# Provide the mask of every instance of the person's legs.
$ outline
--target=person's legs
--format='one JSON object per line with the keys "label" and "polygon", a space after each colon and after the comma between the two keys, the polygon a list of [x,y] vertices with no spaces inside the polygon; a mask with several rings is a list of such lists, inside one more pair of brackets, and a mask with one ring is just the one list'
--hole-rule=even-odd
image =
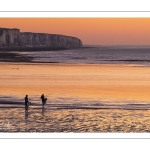
{"label": "person's legs", "polygon": [[27,109],[27,102],[25,102],[25,109]]}
{"label": "person's legs", "polygon": [[46,104],[46,102],[47,98],[44,99],[44,104]]}
{"label": "person's legs", "polygon": [[28,109],[30,104],[30,102],[28,101],[26,102],[25,103],[25,108]]}

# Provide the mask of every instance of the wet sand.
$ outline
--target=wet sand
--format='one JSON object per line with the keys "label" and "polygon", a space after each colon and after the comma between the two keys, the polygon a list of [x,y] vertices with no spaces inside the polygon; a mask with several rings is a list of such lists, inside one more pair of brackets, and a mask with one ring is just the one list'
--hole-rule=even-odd
{"label": "wet sand", "polygon": [[25,109],[17,108],[13,108],[15,109],[1,109],[0,112],[1,116],[0,123],[0,132],[56,132],[81,132],[79,133],[87,132],[100,133],[100,132],[104,133],[111,132],[115,133],[117,132],[121,133],[130,132],[150,132],[150,110],[133,110],[102,110],[78,110],[64,109],[58,110],[44,109],[46,110],[38,109],[30,109],[27,111],[23,110]]}
{"label": "wet sand", "polygon": [[[85,102],[90,103],[95,102],[120,103],[138,103],[149,104],[150,96],[150,67],[142,66],[112,65],[66,64],[51,64],[37,63],[0,63],[0,101],[7,99],[8,100],[13,99],[15,101],[24,102],[25,95],[28,94],[30,98],[36,99],[36,103],[40,102],[40,96],[43,92],[47,97],[49,103],[57,103],[61,104],[68,103],[77,103],[81,104]],[[24,109],[24,107],[17,108],[13,107],[7,108],[1,107],[0,112],[1,116],[0,123],[0,132],[149,132],[150,118],[150,110],[132,110],[110,109],[66,109],[52,109],[47,108],[43,111],[40,105],[39,107],[31,107],[27,113]]]}
{"label": "wet sand", "polygon": [[141,103],[145,101],[149,101],[150,97],[150,67],[135,66],[119,65],[87,65],[81,64],[77,65],[73,64],[49,64],[35,63],[37,64],[29,63],[0,63],[0,84],[1,82],[0,90],[1,95],[9,96],[14,95],[17,97],[24,97],[25,94],[32,95],[40,95],[42,92],[52,97],[72,97],[93,99],[112,100],[116,102],[121,101],[119,102],[131,100],[135,101],[139,100]]}

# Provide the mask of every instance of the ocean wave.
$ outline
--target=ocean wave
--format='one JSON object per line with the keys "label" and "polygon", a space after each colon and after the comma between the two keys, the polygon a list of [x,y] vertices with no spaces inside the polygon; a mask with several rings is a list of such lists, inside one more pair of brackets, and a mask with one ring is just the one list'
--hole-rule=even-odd
{"label": "ocean wave", "polygon": [[[91,104],[85,103],[64,103],[66,104],[60,103],[49,103],[45,105],[45,108],[48,109],[115,109],[132,110],[149,110],[150,108],[150,104],[135,103],[131,104],[127,103],[129,104],[122,104],[106,103],[89,103]],[[5,101],[7,100],[3,101],[1,99],[0,104],[0,108],[24,108],[24,102],[14,101]],[[42,105],[40,103],[32,102],[30,106],[31,109],[37,109],[42,107]]]}
{"label": "ocean wave", "polygon": [[31,60],[34,62],[40,62],[67,63],[73,63],[92,64],[139,64],[150,65],[150,48],[146,48],[138,47],[135,49],[128,47],[129,48],[125,48],[105,47],[92,47],[94,48],[75,49],[70,50],[52,51],[45,51],[41,54],[42,53],[38,51],[34,52],[20,52],[20,54],[34,58]]}

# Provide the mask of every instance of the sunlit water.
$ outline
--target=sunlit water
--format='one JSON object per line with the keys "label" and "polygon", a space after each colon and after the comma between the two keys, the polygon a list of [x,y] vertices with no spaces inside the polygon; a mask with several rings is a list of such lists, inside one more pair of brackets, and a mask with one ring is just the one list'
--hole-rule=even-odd
{"label": "sunlit water", "polygon": [[[34,61],[51,62],[60,62],[52,64],[50,63],[45,64],[39,63],[0,63],[0,105],[1,109],[0,112],[1,116],[0,121],[0,131],[3,132],[150,132],[150,84],[149,51],[148,49],[143,51],[134,49],[126,51],[112,50],[108,49],[106,51],[95,49],[82,50],[84,51],[75,50],[43,52],[42,53],[38,52],[24,53],[24,55],[31,55],[35,58]],[[27,93],[32,104],[27,112],[24,109],[24,98]],[[42,109],[40,96],[44,93],[48,100],[44,109]],[[110,60],[111,56],[114,60]]]}
{"label": "sunlit water", "polygon": [[47,109],[43,110],[39,108],[40,109],[29,109],[27,113],[24,109],[18,108],[14,108],[16,109],[2,109],[0,110],[1,116],[0,124],[1,132],[95,132],[93,133],[102,132],[150,132],[150,110],[106,110],[104,109],[92,110],[80,109],[82,110],[76,109],[55,109],[57,110]]}
{"label": "sunlit water", "polygon": [[97,47],[93,48],[77,49],[68,50],[54,51],[45,51],[41,53],[40,51],[26,52],[20,52],[21,54],[33,57],[33,62],[57,62],[62,63],[89,64],[136,64],[140,65],[141,64],[146,65],[150,65],[150,46],[146,48],[144,47],[114,47],[116,46],[112,47],[108,46],[109,47]]}

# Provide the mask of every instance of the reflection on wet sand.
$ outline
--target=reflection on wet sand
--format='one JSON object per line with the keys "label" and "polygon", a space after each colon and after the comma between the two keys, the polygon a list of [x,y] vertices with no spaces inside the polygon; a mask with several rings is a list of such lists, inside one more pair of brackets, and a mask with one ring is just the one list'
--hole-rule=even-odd
{"label": "reflection on wet sand", "polygon": [[[29,117],[29,110],[27,109],[25,109],[25,119],[28,119]],[[46,109],[42,107],[42,109],[41,113],[44,118],[44,116],[45,112],[46,114]],[[34,113],[34,109],[33,108],[32,113]],[[34,108],[37,109],[38,109],[38,108]],[[41,108],[39,108],[39,109],[40,109]],[[36,111],[35,110],[35,112],[36,112]]]}
{"label": "reflection on wet sand", "polygon": [[[0,89],[1,93],[0,98],[1,101],[10,100],[10,97],[14,97],[11,100],[18,106],[10,107],[13,103],[9,104],[10,109],[1,107],[0,112],[1,116],[0,123],[0,132],[150,132],[150,112],[149,108],[150,90],[150,68],[148,67],[117,65],[76,65],[54,64],[5,64],[0,64],[0,82],[1,84]],[[24,110],[24,97],[27,93],[32,100],[31,108],[28,111]],[[44,110],[42,109],[40,96],[43,92],[49,100]],[[84,102],[88,108],[91,102],[95,108],[101,103],[101,109],[91,109],[84,108]],[[109,109],[104,109],[103,106],[104,102],[108,104]],[[4,124],[2,122],[9,122],[9,126]],[[122,110],[122,106],[127,109]],[[18,70],[12,69],[14,68],[19,68]],[[5,106],[4,103],[0,105]],[[126,110],[130,108],[133,110]],[[113,103],[112,107],[109,106]]]}
{"label": "reflection on wet sand", "polygon": [[45,109],[45,108],[42,108],[42,114],[44,117]]}
{"label": "reflection on wet sand", "polygon": [[[0,112],[1,116],[0,125],[4,125],[0,127],[0,132],[150,132],[150,110],[102,110],[104,109],[96,110],[80,110],[72,109],[74,110],[69,109],[63,110],[64,109],[58,110],[46,110],[46,111],[39,109],[31,109],[28,111],[24,111],[24,109],[19,108],[13,109],[1,109]],[[30,111],[30,116],[28,116],[28,115]]]}
{"label": "reflection on wet sand", "polygon": [[25,109],[25,119],[29,119],[28,118],[29,112],[28,114],[28,109]]}
{"label": "reflection on wet sand", "polygon": [[[9,96],[15,96],[21,98],[26,94],[27,94],[34,99],[36,95],[36,100],[41,101],[40,98],[41,93],[45,93],[48,99],[52,98],[55,103],[56,98],[59,97],[79,98],[81,102],[81,100],[85,98],[92,100],[99,99],[115,101],[129,100],[138,101],[148,101],[150,98],[149,92],[150,86],[150,68],[148,67],[135,66],[117,65],[87,65],[75,64],[77,65],[69,64],[71,65],[63,64],[9,64],[5,63],[0,65],[0,84],[1,82],[0,90],[2,95]],[[19,70],[13,70],[13,68],[19,68]]]}

